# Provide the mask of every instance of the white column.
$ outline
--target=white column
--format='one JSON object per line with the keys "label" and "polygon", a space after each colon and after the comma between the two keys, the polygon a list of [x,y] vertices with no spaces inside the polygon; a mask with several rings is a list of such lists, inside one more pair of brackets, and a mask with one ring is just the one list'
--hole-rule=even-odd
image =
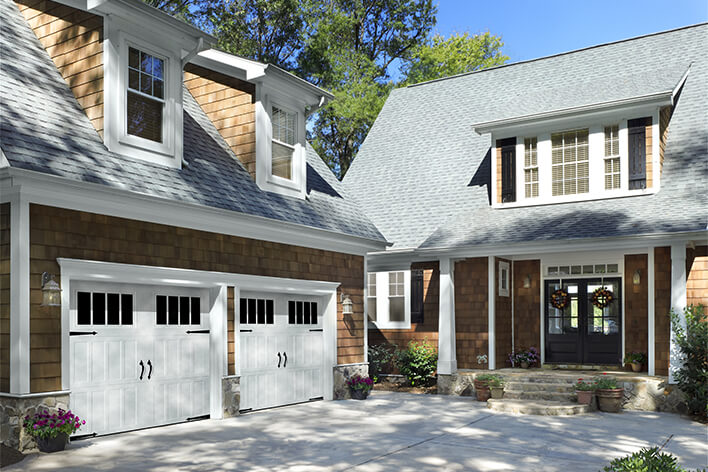
{"label": "white column", "polygon": [[648,375],[655,375],[655,251],[654,247],[649,247],[647,254],[647,275],[648,297],[647,301],[648,331],[648,348],[647,352],[648,364]]}
{"label": "white column", "polygon": [[10,241],[10,392],[15,394],[30,393],[30,292],[29,285],[30,269],[29,230],[30,226],[29,217],[29,202],[18,190],[11,198],[10,219],[11,230]]}
{"label": "white column", "polygon": [[368,265],[366,255],[364,257],[364,265],[363,288],[363,317],[364,339],[364,363],[369,363],[368,354]]}
{"label": "white column", "polygon": [[[671,245],[671,308],[679,317],[679,323],[685,327],[685,317],[683,311],[686,306],[686,245],[682,243]],[[681,365],[679,352],[672,329],[671,335],[670,350],[669,383],[674,383],[674,372]]]}
{"label": "white column", "polygon": [[495,275],[495,256],[488,256],[488,367],[491,371],[495,369],[495,296],[496,292]]}
{"label": "white column", "polygon": [[454,308],[454,263],[448,258],[439,260],[440,284],[439,307],[438,354],[438,374],[449,375],[457,372],[456,351],[455,313]]}
{"label": "white column", "polygon": [[210,415],[212,419],[219,419],[223,418],[222,379],[226,374],[227,365],[224,364],[224,358],[223,354],[227,347],[224,341],[224,334],[227,329],[227,318],[228,308],[227,285],[222,285],[214,289],[210,290],[210,298],[212,302],[209,317],[210,357]]}

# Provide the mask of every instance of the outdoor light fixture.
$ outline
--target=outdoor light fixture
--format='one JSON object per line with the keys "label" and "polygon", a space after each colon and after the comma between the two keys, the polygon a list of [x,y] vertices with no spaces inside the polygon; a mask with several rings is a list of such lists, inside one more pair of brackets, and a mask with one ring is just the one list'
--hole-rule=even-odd
{"label": "outdoor light fixture", "polygon": [[634,285],[639,285],[641,281],[640,270],[638,269],[634,272],[633,277],[633,279],[632,280]]}
{"label": "outdoor light fixture", "polygon": [[523,282],[523,287],[526,288],[530,288],[531,286],[531,277],[530,275],[526,275]]}
{"label": "outdoor light fixture", "polygon": [[342,303],[343,309],[343,314],[346,315],[352,315],[353,313],[353,303],[351,299],[348,295],[344,294],[343,297]]}
{"label": "outdoor light fixture", "polygon": [[54,279],[54,275],[47,272],[43,272],[41,278],[42,291],[43,297],[42,306],[61,306],[61,289],[58,283]]}

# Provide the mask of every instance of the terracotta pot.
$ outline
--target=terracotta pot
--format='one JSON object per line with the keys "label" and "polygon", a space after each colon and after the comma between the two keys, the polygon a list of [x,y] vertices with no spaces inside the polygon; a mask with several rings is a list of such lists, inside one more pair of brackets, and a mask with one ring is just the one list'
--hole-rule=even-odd
{"label": "terracotta pot", "polygon": [[524,369],[528,369],[530,365],[528,361],[523,361],[521,362],[520,363],[520,367]]}
{"label": "terracotta pot", "polygon": [[631,365],[633,372],[641,372],[643,365],[642,363],[638,363],[633,362]]}
{"label": "terracotta pot", "polygon": [[490,387],[491,398],[494,399],[502,399],[503,397],[503,391],[504,391],[503,387]]}
{"label": "terracotta pot", "polygon": [[488,383],[485,381],[480,381],[475,379],[473,382],[475,388],[476,396],[478,401],[486,401],[490,398],[491,392]]}
{"label": "terracotta pot", "polygon": [[41,452],[50,453],[54,452],[63,451],[68,441],[68,437],[65,433],[61,433],[55,437],[51,438],[36,438],[36,441],[38,448]]}
{"label": "terracotta pot", "polygon": [[592,399],[594,395],[594,391],[590,390],[586,390],[582,391],[580,390],[576,390],[578,404],[590,405],[592,401]]}
{"label": "terracotta pot", "polygon": [[617,413],[622,410],[623,395],[624,389],[622,388],[615,389],[599,389],[595,392],[598,398],[598,406],[600,410],[606,412]]}
{"label": "terracotta pot", "polygon": [[369,393],[369,390],[359,389],[350,389],[351,393],[351,398],[353,399],[360,400],[364,400],[368,397]]}

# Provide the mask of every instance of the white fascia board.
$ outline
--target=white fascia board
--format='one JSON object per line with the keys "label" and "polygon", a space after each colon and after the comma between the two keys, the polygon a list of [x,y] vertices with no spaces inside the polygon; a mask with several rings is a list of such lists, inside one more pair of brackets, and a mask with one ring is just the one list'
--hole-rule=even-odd
{"label": "white fascia board", "polygon": [[479,135],[492,132],[500,132],[530,124],[539,124],[550,125],[556,122],[563,122],[573,117],[582,116],[589,116],[605,113],[615,113],[625,109],[629,109],[641,106],[655,106],[672,105],[673,89],[661,92],[640,96],[600,103],[568,108],[504,119],[477,123],[472,125],[472,129]]}
{"label": "white fascia board", "polygon": [[214,49],[210,49],[200,52],[189,62],[245,81],[254,81],[264,77],[265,73],[266,65],[255,61]]}
{"label": "white fascia board", "polygon": [[[308,226],[191,203],[177,201],[91,183],[73,181],[28,170],[10,168],[2,170],[11,177],[12,185],[22,185],[23,192],[31,203],[167,225],[259,240],[363,256],[369,251],[384,249],[386,242],[344,234],[329,230],[313,228]],[[0,188],[7,186],[0,173]]]}

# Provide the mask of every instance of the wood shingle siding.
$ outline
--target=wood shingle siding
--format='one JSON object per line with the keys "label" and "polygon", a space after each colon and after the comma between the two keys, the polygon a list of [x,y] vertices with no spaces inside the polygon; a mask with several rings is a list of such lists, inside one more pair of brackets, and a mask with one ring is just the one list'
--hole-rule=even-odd
{"label": "wood shingle siding", "polygon": [[9,392],[10,376],[10,203],[0,204],[0,392]]}
{"label": "wood shingle siding", "polygon": [[255,85],[191,64],[185,66],[185,85],[202,109],[206,114],[237,157],[254,179],[256,170],[255,137]]}
{"label": "wood shingle siding", "polygon": [[[363,362],[364,356],[363,295],[364,257],[187,229],[31,204],[30,209],[30,282],[31,295],[30,334],[31,392],[60,390],[61,386],[61,358],[60,311],[59,307],[41,307],[40,275],[45,270],[58,276],[60,272],[56,259],[60,257],[110,262],[301,279],[341,282],[339,292],[349,294],[354,304],[354,314],[344,317],[339,303],[337,313],[338,362],[343,364]],[[229,318],[229,372],[234,367],[233,319]]]}
{"label": "wood shingle siding", "polygon": [[665,152],[666,143],[668,135],[669,125],[673,111],[673,107],[669,106],[661,108],[659,117],[660,147],[659,151],[660,175],[663,171],[664,158]]}
{"label": "wood shingle siding", "polygon": [[[646,254],[637,254],[635,255],[626,255],[624,262],[624,301],[625,319],[624,323],[625,341],[625,353],[636,352],[648,353],[648,301],[647,258]],[[640,274],[640,285],[633,284],[633,275],[638,269]],[[644,370],[648,367],[645,363]]]}
{"label": "wood shingle siding", "polygon": [[646,188],[652,188],[653,184],[653,146],[652,142],[653,128],[651,120],[650,119],[648,123],[645,127],[645,132],[646,148],[645,152],[646,160]]}
{"label": "wood shingle siding", "polygon": [[687,254],[687,305],[704,305],[704,312],[708,312],[708,246],[698,246],[694,249],[688,249]]}
{"label": "wood shingle siding", "polygon": [[79,104],[83,108],[94,127],[102,138],[104,125],[103,62],[103,18],[99,16],[47,0],[15,0],[25,19],[71,89]]}
{"label": "wood shingle siding", "polygon": [[670,323],[671,297],[671,247],[657,247],[655,250],[655,373],[658,375],[668,375],[670,350]]}
{"label": "wood shingle siding", "polygon": [[[514,341],[515,349],[535,347],[541,351],[540,340],[540,331],[541,327],[539,314],[541,285],[540,280],[540,260],[521,260],[514,262],[513,274],[514,302]],[[530,275],[530,284],[529,288],[524,288],[524,279]]]}
{"label": "wood shingle siding", "polygon": [[458,368],[463,369],[486,368],[486,366],[477,363],[477,355],[488,355],[488,260],[485,256],[456,262],[454,272],[455,276],[454,297],[456,333],[456,352]]}

